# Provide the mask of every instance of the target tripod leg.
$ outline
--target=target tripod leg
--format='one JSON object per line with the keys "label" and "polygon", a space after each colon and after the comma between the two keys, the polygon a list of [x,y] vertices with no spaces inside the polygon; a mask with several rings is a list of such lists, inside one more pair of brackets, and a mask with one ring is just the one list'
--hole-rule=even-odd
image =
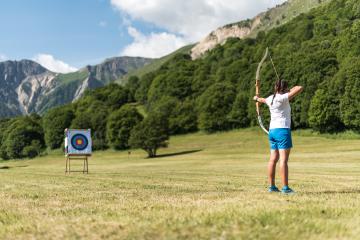
{"label": "target tripod leg", "polygon": [[66,164],[65,175],[67,173],[68,169],[68,156],[66,159]]}
{"label": "target tripod leg", "polygon": [[85,166],[86,158],[84,158],[83,163],[83,175],[85,172]]}
{"label": "target tripod leg", "polygon": [[86,157],[86,171],[88,175],[88,157]]}

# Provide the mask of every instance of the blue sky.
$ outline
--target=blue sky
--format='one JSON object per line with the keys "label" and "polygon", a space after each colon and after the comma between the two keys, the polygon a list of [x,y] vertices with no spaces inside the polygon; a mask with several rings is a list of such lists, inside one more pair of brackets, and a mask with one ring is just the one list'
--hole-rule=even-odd
{"label": "blue sky", "polygon": [[109,57],[123,55],[153,57],[160,57],[186,44],[198,41],[216,27],[232,22],[255,16],[258,13],[285,0],[185,0],[181,1],[177,0],[0,0],[0,60],[12,59],[10,60],[31,59],[36,60],[44,65],[56,67],[61,63],[65,72],[91,64],[96,64]]}
{"label": "blue sky", "polygon": [[0,4],[0,27],[1,31],[0,44],[0,53],[11,59],[33,58],[37,54],[44,53],[48,53],[76,67],[80,67],[90,63],[96,63],[102,61],[104,58],[120,54],[121,47],[131,43],[132,39],[127,33],[127,28],[121,22],[121,18],[108,1],[100,0],[2,0]]}

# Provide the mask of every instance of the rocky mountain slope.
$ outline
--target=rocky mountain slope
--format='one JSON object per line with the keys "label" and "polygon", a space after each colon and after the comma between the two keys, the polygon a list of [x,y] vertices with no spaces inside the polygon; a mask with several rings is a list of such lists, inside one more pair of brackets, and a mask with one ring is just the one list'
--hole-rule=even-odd
{"label": "rocky mountain slope", "polygon": [[28,113],[32,105],[38,101],[39,96],[48,94],[57,84],[54,80],[56,76],[56,73],[51,72],[35,62],[27,60],[23,60],[19,62],[15,61],[8,61],[0,63],[0,116],[5,117],[18,115]]}
{"label": "rocky mountain slope", "polygon": [[214,48],[216,45],[225,43],[228,38],[239,38],[254,37],[261,31],[266,31],[283,24],[289,21],[302,13],[308,12],[311,9],[325,3],[329,2],[331,0],[288,0],[286,2],[258,15],[252,19],[245,20],[237,23],[229,24],[212,32],[192,48],[191,55],[194,60],[204,55],[208,51]]}
{"label": "rocky mountain slope", "polygon": [[100,87],[118,79],[127,73],[145,65],[150,63],[153,59],[126,57],[118,57],[109,59],[98,65],[92,66],[88,66],[76,72],[67,74],[60,74],[52,72],[43,67],[37,63],[29,60],[0,62],[0,118],[20,115],[32,113],[43,113],[49,108],[68,103],[73,101],[81,97],[85,90]]}

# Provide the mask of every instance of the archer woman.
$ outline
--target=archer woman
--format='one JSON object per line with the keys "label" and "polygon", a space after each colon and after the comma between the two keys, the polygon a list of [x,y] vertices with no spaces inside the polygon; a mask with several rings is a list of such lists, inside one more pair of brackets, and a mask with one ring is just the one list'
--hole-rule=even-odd
{"label": "archer woman", "polygon": [[255,96],[253,100],[260,103],[264,103],[269,107],[271,115],[271,120],[269,130],[269,139],[271,151],[268,166],[268,180],[270,185],[269,192],[280,192],[275,183],[275,177],[276,165],[279,159],[280,161],[280,173],[283,187],[281,192],[287,194],[295,192],[288,186],[288,161],[291,148],[293,147],[291,133],[291,110],[289,102],[303,90],[303,86],[296,86],[289,90],[288,89],[288,83],[283,80],[277,80],[275,86],[274,94],[265,99]]}

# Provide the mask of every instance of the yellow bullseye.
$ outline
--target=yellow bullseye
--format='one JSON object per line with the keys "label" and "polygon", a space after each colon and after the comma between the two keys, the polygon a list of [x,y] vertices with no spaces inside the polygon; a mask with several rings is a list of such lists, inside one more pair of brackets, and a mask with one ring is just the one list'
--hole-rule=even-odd
{"label": "yellow bullseye", "polygon": [[77,145],[82,145],[83,144],[83,140],[81,139],[77,139],[76,142]]}

